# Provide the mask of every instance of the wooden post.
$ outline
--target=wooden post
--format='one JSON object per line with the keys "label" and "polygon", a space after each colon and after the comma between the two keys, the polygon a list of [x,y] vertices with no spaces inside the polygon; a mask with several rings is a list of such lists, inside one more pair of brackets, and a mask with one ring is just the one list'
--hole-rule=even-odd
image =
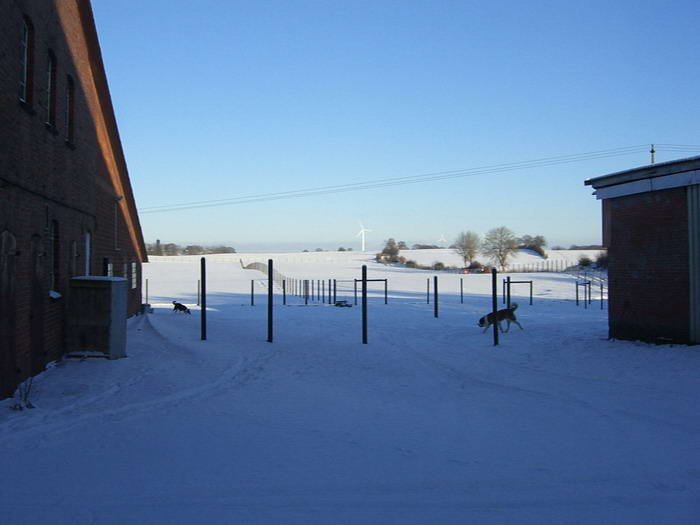
{"label": "wooden post", "polygon": [[357,303],[357,281],[355,278],[354,283],[354,304],[356,307]]}
{"label": "wooden post", "polygon": [[[497,275],[497,270],[494,266],[492,269],[492,309],[494,321],[497,319],[498,304]],[[494,322],[493,325],[493,334],[494,346],[497,346],[499,344],[498,323]]]}
{"label": "wooden post", "polygon": [[254,280],[251,280],[251,289],[250,293],[251,297],[251,306],[254,306]]}
{"label": "wooden post", "polygon": [[426,292],[427,304],[430,304],[430,278],[427,278],[427,287]]}
{"label": "wooden post", "polygon": [[207,340],[206,321],[206,264],[205,259],[203,256],[201,259],[201,304],[200,308],[201,314],[200,313],[201,333],[201,340]]}
{"label": "wooden post", "polygon": [[533,303],[533,281],[531,280],[529,284],[530,286],[530,303],[528,304],[532,305]]}
{"label": "wooden post", "polygon": [[385,301],[385,305],[388,304],[388,279],[385,279],[384,282],[385,287],[384,285],[385,291],[384,289]]}
{"label": "wooden post", "polygon": [[603,287],[603,283],[601,280],[600,285],[600,302],[601,310],[604,308],[603,303],[603,291],[604,293]]}
{"label": "wooden post", "polygon": [[282,282],[283,300],[283,305],[286,305],[286,280],[283,279]]}
{"label": "wooden post", "polygon": [[368,320],[367,311],[367,266],[363,264],[362,269],[362,343],[367,345],[368,341],[368,335],[367,324]]}
{"label": "wooden post", "polygon": [[463,303],[463,278],[460,278],[460,301],[462,305]]}
{"label": "wooden post", "polygon": [[200,306],[201,288],[201,280],[200,278],[197,282],[197,306]]}
{"label": "wooden post", "polygon": [[333,303],[334,305],[337,301],[337,280],[335,279],[333,279]]}
{"label": "wooden post", "polygon": [[579,306],[579,286],[578,282],[575,283],[576,287],[576,305]]}
{"label": "wooden post", "polygon": [[304,280],[303,283],[304,290],[303,291],[305,303],[305,305],[308,305],[309,295],[309,280]]}
{"label": "wooden post", "polygon": [[273,340],[273,261],[271,258],[268,262],[268,303],[267,307],[268,319],[268,331],[267,342],[272,344]]}

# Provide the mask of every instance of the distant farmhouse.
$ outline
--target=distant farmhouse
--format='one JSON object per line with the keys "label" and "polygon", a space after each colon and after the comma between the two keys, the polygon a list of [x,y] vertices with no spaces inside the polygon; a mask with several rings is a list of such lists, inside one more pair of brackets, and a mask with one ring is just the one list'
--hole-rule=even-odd
{"label": "distant farmhouse", "polygon": [[659,342],[700,343],[700,157],[693,157],[614,173],[584,181],[595,189],[595,195],[603,201],[603,244],[609,249],[609,335],[614,338]]}
{"label": "distant farmhouse", "polygon": [[0,398],[9,396],[22,380],[41,371],[47,363],[58,358],[65,350],[66,308],[70,277],[86,275],[109,275],[128,279],[128,314],[139,311],[141,299],[141,263],[146,261],[146,253],[106,79],[91,6],[89,0],[14,0],[0,2]]}

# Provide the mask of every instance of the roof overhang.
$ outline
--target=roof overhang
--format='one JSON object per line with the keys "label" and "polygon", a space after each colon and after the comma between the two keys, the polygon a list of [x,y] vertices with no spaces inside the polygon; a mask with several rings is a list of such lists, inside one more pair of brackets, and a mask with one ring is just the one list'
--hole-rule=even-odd
{"label": "roof overhang", "polygon": [[700,156],[696,156],[657,164],[653,164],[628,170],[621,171],[587,180],[583,184],[592,186],[596,190],[594,193],[598,199],[603,199],[685,186],[700,184]]}

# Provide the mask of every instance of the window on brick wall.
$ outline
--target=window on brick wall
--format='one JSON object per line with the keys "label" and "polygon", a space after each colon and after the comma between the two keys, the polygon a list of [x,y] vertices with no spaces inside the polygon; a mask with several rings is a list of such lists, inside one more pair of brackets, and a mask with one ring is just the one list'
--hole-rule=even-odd
{"label": "window on brick wall", "polygon": [[113,275],[113,264],[108,257],[104,257],[106,258],[103,258],[103,275],[105,276],[112,277]]}
{"label": "window on brick wall", "polygon": [[60,262],[60,250],[59,227],[58,221],[52,220],[50,224],[50,247],[49,251],[50,259],[50,290],[58,290]]}
{"label": "window on brick wall", "polygon": [[84,265],[85,263],[84,270],[85,271],[84,275],[91,275],[91,266],[92,262],[91,258],[92,252],[91,235],[91,231],[86,231],[84,239],[84,260],[85,258]]}
{"label": "window on brick wall", "polygon": [[71,277],[74,277],[78,275],[78,249],[76,240],[71,242],[70,251],[71,273]]}
{"label": "window on brick wall", "polygon": [[46,81],[46,107],[45,122],[47,126],[54,127],[55,125],[56,113],[56,75],[57,61],[54,53],[49,49],[47,58]]}
{"label": "window on brick wall", "polygon": [[23,19],[22,34],[20,44],[20,61],[21,67],[20,72],[19,95],[19,100],[27,105],[31,105],[33,101],[33,75],[34,53],[34,30],[30,19],[26,15]]}
{"label": "window on brick wall", "polygon": [[136,262],[132,262],[131,265],[131,286],[132,290],[137,288],[138,278],[137,274],[138,268]]}
{"label": "window on brick wall", "polygon": [[74,141],[74,117],[75,95],[75,88],[73,79],[69,74],[67,78],[65,104],[65,142],[72,145]]}

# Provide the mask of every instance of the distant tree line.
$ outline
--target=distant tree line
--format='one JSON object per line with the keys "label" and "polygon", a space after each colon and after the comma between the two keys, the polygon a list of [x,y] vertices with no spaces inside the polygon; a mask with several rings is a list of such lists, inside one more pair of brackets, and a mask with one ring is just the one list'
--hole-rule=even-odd
{"label": "distant tree line", "polygon": [[174,243],[161,243],[160,240],[156,240],[156,243],[146,243],[147,254],[156,256],[199,255],[226,253],[236,253],[235,248],[227,246],[221,245],[204,246],[198,245],[189,245],[184,247]]}

